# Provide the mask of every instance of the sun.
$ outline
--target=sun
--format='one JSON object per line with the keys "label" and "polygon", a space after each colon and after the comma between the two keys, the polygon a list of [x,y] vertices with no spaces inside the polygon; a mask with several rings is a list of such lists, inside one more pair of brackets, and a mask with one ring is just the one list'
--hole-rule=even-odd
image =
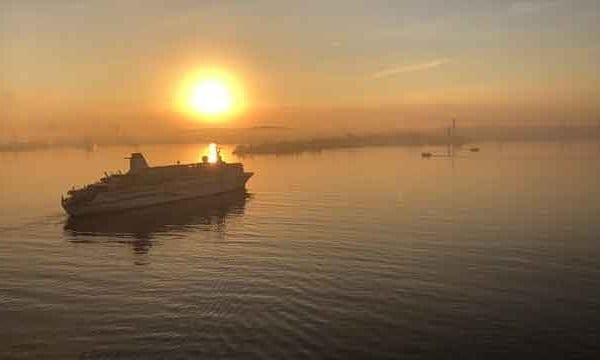
{"label": "sun", "polygon": [[189,100],[189,105],[192,110],[197,113],[210,116],[213,115],[222,115],[232,110],[234,100],[231,91],[224,82],[217,79],[211,79],[207,80],[204,80],[194,85],[190,91]]}
{"label": "sun", "polygon": [[227,121],[234,118],[242,112],[245,107],[245,98],[243,94],[241,83],[238,78],[228,71],[211,69],[205,69],[188,73],[182,79],[175,97],[175,105],[177,110],[191,120],[196,121],[218,122]]}

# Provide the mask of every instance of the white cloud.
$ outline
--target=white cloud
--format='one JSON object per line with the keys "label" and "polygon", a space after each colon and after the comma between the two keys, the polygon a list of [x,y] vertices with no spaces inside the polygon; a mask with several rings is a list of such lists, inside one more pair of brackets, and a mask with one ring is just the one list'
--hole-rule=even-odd
{"label": "white cloud", "polygon": [[436,68],[446,64],[452,60],[445,58],[443,58],[423,63],[408,65],[399,66],[385,69],[381,70],[377,72],[372,75],[373,78],[384,78],[406,73],[426,70]]}
{"label": "white cloud", "polygon": [[509,8],[509,12],[517,14],[530,14],[539,12],[546,8],[558,5],[562,1],[558,0],[536,1],[530,0],[532,1],[521,1],[511,4]]}

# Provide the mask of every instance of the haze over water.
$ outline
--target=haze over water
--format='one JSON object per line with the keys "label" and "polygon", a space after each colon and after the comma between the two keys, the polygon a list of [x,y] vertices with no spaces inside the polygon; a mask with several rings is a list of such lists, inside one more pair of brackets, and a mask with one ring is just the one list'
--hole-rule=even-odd
{"label": "haze over water", "polygon": [[[69,220],[60,208],[60,195],[72,186],[94,181],[105,171],[126,170],[125,155],[137,149],[144,152],[152,165],[197,161],[207,145],[154,146],[101,148],[95,152],[68,150],[0,154],[2,198],[0,209],[0,347],[7,358],[125,358],[206,357],[245,358],[454,357],[469,358],[517,356],[591,357],[599,351],[600,295],[600,249],[598,243],[600,204],[598,145],[593,143],[543,143],[506,145],[487,143],[479,154],[462,151],[454,158],[421,159],[419,148],[373,148],[331,151],[295,156],[258,156],[244,159],[245,168],[256,173],[248,184],[248,194],[234,194],[210,200],[196,200],[86,222]],[[234,161],[230,147],[224,147],[225,160]]]}
{"label": "haze over water", "polygon": [[[404,358],[600,358],[600,144],[600,0],[309,0],[305,1],[91,0],[0,0],[0,359],[139,358],[339,359]],[[97,211],[118,210],[225,191],[229,193],[94,217],[78,216]],[[131,174],[124,158],[140,151],[152,165],[183,165],[149,170],[139,154],[132,156]],[[244,164],[228,166],[219,161],[216,143],[223,144],[223,160]]]}

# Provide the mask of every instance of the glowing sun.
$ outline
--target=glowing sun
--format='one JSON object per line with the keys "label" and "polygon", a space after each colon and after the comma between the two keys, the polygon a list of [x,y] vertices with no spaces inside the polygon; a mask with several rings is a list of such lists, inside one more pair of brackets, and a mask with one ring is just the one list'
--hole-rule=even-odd
{"label": "glowing sun", "polygon": [[176,96],[176,108],[194,121],[223,121],[234,117],[243,111],[245,107],[245,99],[240,81],[235,77],[231,73],[217,70],[206,70],[189,73],[183,78]]}
{"label": "glowing sun", "polygon": [[231,91],[224,82],[214,79],[202,81],[194,85],[191,90],[189,100],[189,107],[195,112],[205,115],[220,115],[231,111],[234,101]]}

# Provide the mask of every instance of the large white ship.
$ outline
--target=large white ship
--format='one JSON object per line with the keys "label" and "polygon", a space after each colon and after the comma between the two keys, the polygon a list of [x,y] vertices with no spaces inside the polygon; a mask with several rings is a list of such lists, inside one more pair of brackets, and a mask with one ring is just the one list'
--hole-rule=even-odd
{"label": "large white ship", "polygon": [[130,167],[127,173],[106,175],[97,182],[78,189],[68,191],[68,196],[61,199],[61,203],[66,212],[72,216],[79,216],[119,211],[144,207],[186,199],[199,198],[244,189],[246,183],[253,173],[245,172],[241,163],[225,163],[217,150],[215,162],[211,162],[205,155],[202,162],[190,164],[181,164],[166,166],[150,167],[141,153],[134,153],[129,157]]}

